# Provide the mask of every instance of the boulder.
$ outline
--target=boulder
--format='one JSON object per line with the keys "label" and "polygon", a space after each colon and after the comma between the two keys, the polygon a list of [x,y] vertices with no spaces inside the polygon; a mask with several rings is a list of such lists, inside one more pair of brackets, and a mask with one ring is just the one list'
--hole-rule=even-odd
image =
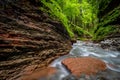
{"label": "boulder", "polygon": [[106,64],[102,61],[98,59],[90,57],[75,57],[77,58],[74,57],[72,58],[67,58],[62,61],[62,62],[66,67],[66,68],[70,70],[71,73],[76,76],[79,77],[83,74],[88,75],[93,75],[99,72],[99,71],[103,71],[106,70]]}

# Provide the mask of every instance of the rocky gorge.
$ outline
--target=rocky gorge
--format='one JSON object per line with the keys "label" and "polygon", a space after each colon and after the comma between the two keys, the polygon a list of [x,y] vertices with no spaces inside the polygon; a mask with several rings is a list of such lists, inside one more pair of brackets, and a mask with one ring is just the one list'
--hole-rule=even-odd
{"label": "rocky gorge", "polygon": [[[10,2],[6,3],[8,1],[6,0],[6,2],[0,2],[2,6],[0,6],[0,18],[0,80],[119,80],[120,78],[119,76],[120,72],[120,39],[120,26],[118,25],[118,32],[112,35],[98,44],[95,44],[91,42],[84,42],[73,40],[71,41],[67,33],[62,24],[61,24],[57,21],[52,20],[48,15],[39,10],[39,5],[41,5],[38,0],[33,1],[31,0],[27,0],[15,1],[14,3]],[[113,24],[119,24],[119,20],[118,18],[118,22],[117,22]],[[87,75],[92,75],[90,76]]]}

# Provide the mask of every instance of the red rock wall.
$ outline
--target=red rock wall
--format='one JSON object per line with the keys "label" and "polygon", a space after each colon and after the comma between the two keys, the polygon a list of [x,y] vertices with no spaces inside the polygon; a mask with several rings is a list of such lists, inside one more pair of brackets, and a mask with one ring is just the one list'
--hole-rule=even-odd
{"label": "red rock wall", "polygon": [[[21,0],[13,4],[7,4],[5,8],[1,8],[0,11],[0,79],[3,80],[15,80],[22,75],[22,74],[27,66],[32,66],[36,65],[36,67],[31,71],[35,71],[36,69],[45,67],[52,61],[58,57],[62,55],[64,55],[68,53],[71,47],[71,44],[69,39],[64,36],[64,38],[60,33],[60,32],[57,27],[48,23],[47,24],[48,20],[52,22],[52,21],[49,17],[39,10],[39,7],[37,7],[33,5],[30,4],[32,3],[28,1],[30,0]],[[61,33],[65,34],[62,32],[61,32]]]}

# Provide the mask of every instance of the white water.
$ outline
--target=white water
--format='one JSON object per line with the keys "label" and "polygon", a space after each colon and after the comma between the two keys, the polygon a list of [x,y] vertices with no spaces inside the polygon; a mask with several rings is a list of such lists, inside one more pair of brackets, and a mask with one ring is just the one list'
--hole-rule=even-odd
{"label": "white water", "polygon": [[[69,54],[61,57],[57,59],[54,61],[53,62],[50,66],[55,67],[58,69],[58,72],[53,76],[51,80],[53,79],[56,80],[54,79],[59,80],[63,80],[63,78],[71,74],[70,73],[66,68],[65,68],[63,64],[61,64],[61,61],[66,58],[71,57],[80,57],[89,56],[98,58],[102,60],[106,63],[108,70],[112,71],[112,73],[116,73],[115,72],[117,73],[115,74],[110,76],[113,76],[118,77],[115,75],[118,74],[117,75],[120,74],[120,52],[116,51],[105,50],[101,48],[98,44],[89,43],[80,41],[77,41],[77,43],[74,43],[71,50]],[[106,74],[110,74],[108,73],[106,72]]]}

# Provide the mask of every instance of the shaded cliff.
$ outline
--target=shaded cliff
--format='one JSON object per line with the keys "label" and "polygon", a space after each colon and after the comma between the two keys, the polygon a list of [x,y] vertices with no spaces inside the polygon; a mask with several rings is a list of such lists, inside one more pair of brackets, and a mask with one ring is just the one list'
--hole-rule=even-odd
{"label": "shaded cliff", "polygon": [[[60,56],[67,54],[71,48],[71,43],[68,35],[66,31],[62,25],[58,22],[57,21],[53,21],[48,15],[40,11],[39,8],[39,7],[43,5],[38,1],[40,0],[2,0],[4,1],[0,1],[0,80],[15,80],[24,75],[25,74],[29,74],[35,71],[42,70],[46,69],[46,68],[49,64],[52,61]],[[120,36],[119,24],[120,18],[118,18],[118,20],[110,24],[116,25],[117,23],[118,31],[118,32],[114,34],[110,35],[109,39],[110,38],[116,37],[119,38]],[[101,12],[101,15],[103,15],[113,7],[115,7],[115,4],[120,2],[113,3],[110,5],[114,4],[113,6],[104,12]],[[119,46],[120,47],[117,41],[115,41],[118,47]],[[102,46],[104,46],[108,48],[108,46],[104,45]],[[47,69],[46,72],[48,71]]]}
{"label": "shaded cliff", "polygon": [[36,1],[28,0],[24,0],[12,2],[8,2],[5,0],[6,2],[2,1],[1,2],[2,5],[0,9],[0,75],[0,80],[15,80],[20,77],[25,70],[28,66],[32,66],[33,67],[29,68],[27,72],[32,71],[30,72],[37,70],[35,69],[42,68],[48,66],[49,63],[58,57],[64,55],[68,53],[71,47],[70,48],[71,43],[69,37],[68,37],[66,32],[62,26],[61,24],[56,21],[52,21],[46,14],[40,11],[38,5],[37,0]]}

